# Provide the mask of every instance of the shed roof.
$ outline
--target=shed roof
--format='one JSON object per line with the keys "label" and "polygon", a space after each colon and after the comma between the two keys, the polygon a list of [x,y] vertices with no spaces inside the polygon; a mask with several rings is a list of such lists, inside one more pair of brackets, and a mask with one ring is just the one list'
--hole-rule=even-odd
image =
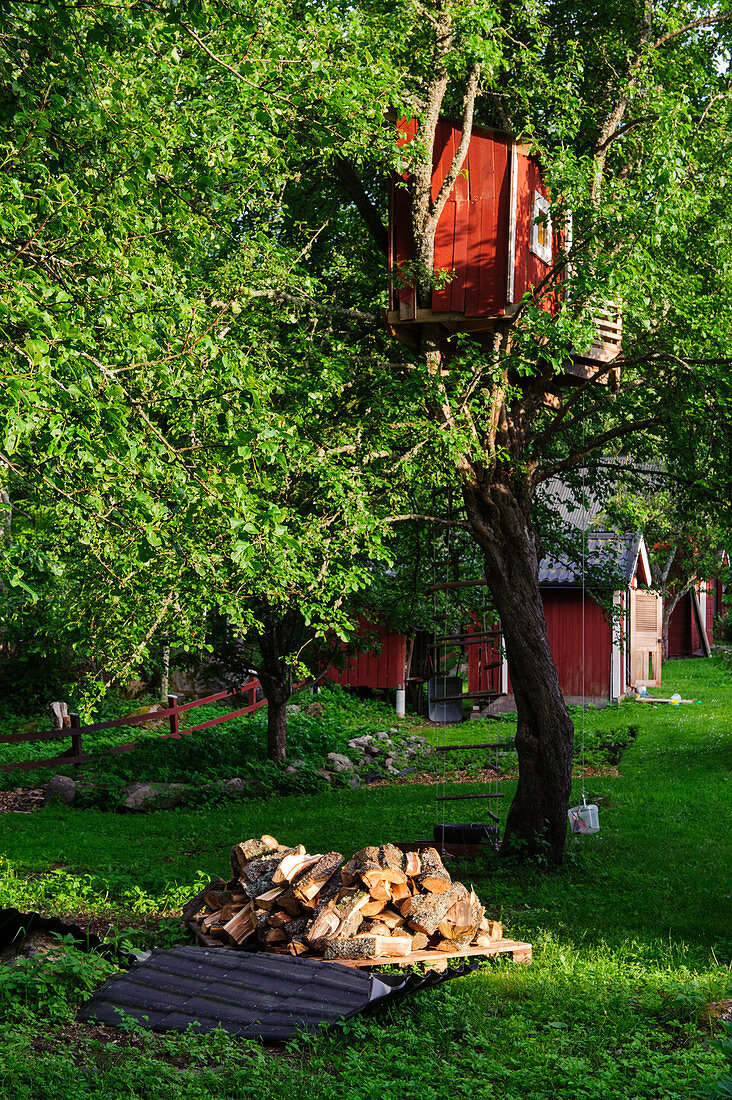
{"label": "shed roof", "polygon": [[[615,532],[588,531],[587,536],[587,549],[584,574],[586,583],[593,587],[602,587],[614,590],[627,586],[638,570],[640,583],[650,584],[650,572],[644,540],[639,533],[619,534]],[[539,582],[542,587],[581,587],[583,579],[582,563],[560,555],[556,557],[546,556],[541,560],[539,568]]]}

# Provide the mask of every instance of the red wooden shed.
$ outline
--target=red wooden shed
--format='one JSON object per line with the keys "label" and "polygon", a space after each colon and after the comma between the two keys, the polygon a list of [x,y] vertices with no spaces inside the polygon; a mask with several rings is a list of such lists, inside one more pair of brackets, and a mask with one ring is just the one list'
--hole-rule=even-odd
{"label": "red wooden shed", "polygon": [[[596,702],[620,698],[633,686],[660,682],[660,598],[645,588],[652,580],[645,545],[640,535],[621,535],[611,532],[591,532],[588,538],[588,561],[602,569],[613,567],[618,579],[618,589],[605,595],[615,606],[615,614],[611,617],[587,590],[583,598],[581,573],[575,564],[545,557],[540,564],[539,577],[548,638],[563,694],[568,701],[577,702],[583,699]],[[478,667],[477,661],[469,659],[469,690],[477,690],[490,684]],[[513,688],[504,662],[497,688],[510,696]]]}
{"label": "red wooden shed", "polygon": [[699,582],[694,589],[684,594],[676,606],[669,619],[668,658],[678,658],[696,656],[706,656],[715,641],[714,630],[716,618],[724,614],[723,589],[722,581],[717,577],[711,577],[705,583]]}

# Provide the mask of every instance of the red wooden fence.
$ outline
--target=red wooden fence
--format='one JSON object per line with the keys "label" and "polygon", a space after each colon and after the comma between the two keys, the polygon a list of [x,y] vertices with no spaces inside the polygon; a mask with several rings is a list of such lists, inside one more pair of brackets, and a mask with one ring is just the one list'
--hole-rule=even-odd
{"label": "red wooden fence", "polygon": [[[28,743],[62,740],[71,737],[71,747],[54,758],[25,761],[0,766],[0,771],[28,770],[43,767],[84,763],[91,757],[83,752],[82,739],[84,735],[118,727],[142,725],[147,722],[156,722],[167,717],[169,721],[169,733],[162,736],[177,738],[218,724],[257,710],[267,705],[266,699],[257,699],[257,691],[261,685],[257,679],[251,678],[244,686],[232,691],[226,691],[178,705],[177,696],[169,695],[167,708],[144,714],[140,714],[82,726],[78,714],[70,714],[70,727],[39,732],[23,733],[0,736],[0,744]],[[236,697],[251,693],[251,700],[245,707],[218,716],[195,725],[180,729],[180,715],[184,712],[228,698]],[[115,753],[133,751],[136,743],[129,743],[112,747],[107,751]]]}

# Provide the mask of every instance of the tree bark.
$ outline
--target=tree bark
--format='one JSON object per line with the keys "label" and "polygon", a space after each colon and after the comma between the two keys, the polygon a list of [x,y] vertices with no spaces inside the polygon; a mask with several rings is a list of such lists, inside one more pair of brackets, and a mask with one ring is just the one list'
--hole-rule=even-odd
{"label": "tree bark", "polygon": [[567,814],[571,785],[574,729],[564,701],[549,644],[538,580],[538,547],[530,519],[530,500],[522,500],[508,483],[495,480],[489,485],[466,480],[464,490],[468,519],[485,558],[486,579],[499,613],[517,709],[516,747],[519,759],[518,788],[509,811],[501,849],[502,855],[522,850],[528,855],[546,858],[551,865],[561,864],[567,833]]}
{"label": "tree bark", "polygon": [[264,695],[267,700],[267,758],[276,762],[284,762],[286,758],[287,738],[287,704],[291,696],[291,679],[287,670],[280,667],[279,661],[273,667],[267,670],[259,668],[258,675]]}
{"label": "tree bark", "polygon": [[285,699],[275,698],[268,699],[267,750],[268,758],[276,762],[284,762],[286,758],[287,720],[287,700],[289,696],[289,691]]}

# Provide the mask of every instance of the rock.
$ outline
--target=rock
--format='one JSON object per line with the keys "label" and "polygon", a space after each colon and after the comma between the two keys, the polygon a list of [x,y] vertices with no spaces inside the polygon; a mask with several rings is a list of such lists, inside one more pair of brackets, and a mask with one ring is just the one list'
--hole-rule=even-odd
{"label": "rock", "polygon": [[332,752],[327,755],[327,759],[332,768],[337,772],[342,772],[352,770],[354,769],[354,764],[349,758],[342,754]]}
{"label": "rock", "polygon": [[298,770],[298,769],[307,768],[307,762],[303,760],[299,759],[294,760],[290,761],[289,767]]}
{"label": "rock", "polygon": [[313,717],[321,717],[324,713],[324,707],[322,703],[314,702],[306,707],[304,713]]}
{"label": "rock", "polygon": [[301,713],[302,707],[296,704],[287,704],[287,714],[296,714]]}
{"label": "rock", "polygon": [[190,788],[182,784],[164,784],[139,783],[129,785],[123,789],[121,808],[128,810],[141,811],[153,809],[169,809],[180,804]]}
{"label": "rock", "polygon": [[327,783],[330,784],[332,780],[332,773],[329,771],[320,769],[316,772],[323,778],[324,778]]}
{"label": "rock", "polygon": [[45,803],[57,802],[62,804],[71,805],[75,800],[77,788],[76,783],[72,778],[60,775],[56,775],[43,787]]}
{"label": "rock", "polygon": [[372,743],[372,738],[368,735],[364,735],[351,739],[348,743],[348,747],[362,751],[367,749]]}
{"label": "rock", "polygon": [[361,783],[358,777],[354,775],[354,776],[350,777],[348,781],[348,786],[353,789],[357,789],[361,787]]}
{"label": "rock", "polygon": [[147,694],[149,690],[149,684],[139,679],[131,679],[121,689],[121,694],[124,698],[135,699]]}
{"label": "rock", "polygon": [[229,779],[220,780],[217,785],[222,791],[235,793],[242,792],[246,789],[244,781],[239,777],[234,777]]}

